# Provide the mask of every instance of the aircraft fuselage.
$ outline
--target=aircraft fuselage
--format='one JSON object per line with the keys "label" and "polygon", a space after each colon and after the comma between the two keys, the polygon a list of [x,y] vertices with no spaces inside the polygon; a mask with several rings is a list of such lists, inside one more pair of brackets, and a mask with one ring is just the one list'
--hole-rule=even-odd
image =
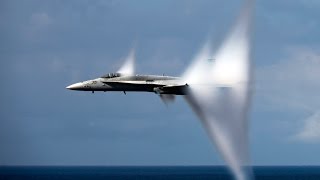
{"label": "aircraft fuselage", "polygon": [[159,94],[167,94],[182,95],[186,94],[185,92],[185,88],[187,85],[182,83],[180,79],[176,77],[167,76],[147,75],[123,75],[119,73],[110,73],[98,78],[81,82],[73,84],[65,88],[72,90],[85,91],[93,91],[91,92],[98,91],[121,91],[125,92],[130,91],[149,92],[153,92]]}

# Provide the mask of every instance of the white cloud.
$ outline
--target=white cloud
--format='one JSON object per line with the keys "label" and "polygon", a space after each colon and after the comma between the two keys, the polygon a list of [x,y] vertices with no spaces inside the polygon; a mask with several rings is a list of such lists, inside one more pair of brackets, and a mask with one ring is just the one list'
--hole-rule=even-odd
{"label": "white cloud", "polygon": [[319,93],[320,91],[320,51],[314,49],[312,50],[304,48],[290,48],[287,58],[271,66],[259,68],[257,72],[257,98],[263,99],[268,105],[264,105],[264,108],[270,108],[279,110],[283,110],[289,113],[294,112],[294,113],[313,114],[311,117],[306,117],[303,121],[304,126],[300,130],[299,129],[294,137],[298,140],[302,140],[307,142],[311,141],[320,140],[320,97]]}
{"label": "white cloud", "polygon": [[304,121],[304,125],[300,132],[298,132],[298,134],[293,137],[296,139],[301,140],[307,142],[320,142],[320,111],[318,111]]}
{"label": "white cloud", "polygon": [[320,80],[319,76],[320,70],[320,51],[313,51],[297,48],[288,50],[290,55],[285,59],[278,63],[271,66],[259,68],[257,72],[257,89],[259,94],[267,97],[272,101],[279,103],[284,103],[291,108],[301,108],[302,106],[310,110],[320,109],[320,96],[317,96],[320,89]]}

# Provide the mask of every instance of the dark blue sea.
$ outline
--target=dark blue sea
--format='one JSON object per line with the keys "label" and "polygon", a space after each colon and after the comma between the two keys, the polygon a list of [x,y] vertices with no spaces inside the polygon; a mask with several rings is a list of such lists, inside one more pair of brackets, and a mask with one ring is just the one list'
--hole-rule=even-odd
{"label": "dark blue sea", "polygon": [[[18,180],[24,179],[29,180],[80,180],[86,179],[97,180],[103,179],[120,180],[209,180],[232,180],[233,178],[228,169],[223,166],[131,166],[109,167],[97,166],[99,167],[91,166],[66,166],[68,167],[60,166],[0,166],[0,180],[5,180],[9,179]],[[255,166],[253,168],[255,179],[260,180],[273,180],[277,179],[286,180],[320,180],[320,166]]]}

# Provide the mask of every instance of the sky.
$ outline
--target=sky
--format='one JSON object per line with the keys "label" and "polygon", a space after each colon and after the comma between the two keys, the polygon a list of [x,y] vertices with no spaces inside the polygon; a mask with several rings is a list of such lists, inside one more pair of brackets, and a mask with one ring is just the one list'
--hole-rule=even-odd
{"label": "sky", "polygon": [[[180,96],[173,105],[165,106],[158,96],[152,93],[144,93],[98,92],[94,93],[69,91],[64,87],[76,82],[95,78],[107,73],[117,71],[133,46],[136,51],[136,61],[137,73],[146,74],[163,74],[175,76],[181,75],[208,38],[216,48],[232,24],[242,4],[241,0],[224,1],[220,0],[170,0],[156,1],[142,0],[138,1],[122,0],[72,0],[68,1],[56,0],[0,0],[0,78],[1,82],[0,97],[0,165],[218,165],[225,164],[210,141],[196,116]],[[320,2],[316,0],[256,0],[256,7],[253,40],[253,57],[255,69],[255,89],[250,116],[250,142],[251,160],[254,165],[320,165],[320,85],[319,81],[320,63]]]}

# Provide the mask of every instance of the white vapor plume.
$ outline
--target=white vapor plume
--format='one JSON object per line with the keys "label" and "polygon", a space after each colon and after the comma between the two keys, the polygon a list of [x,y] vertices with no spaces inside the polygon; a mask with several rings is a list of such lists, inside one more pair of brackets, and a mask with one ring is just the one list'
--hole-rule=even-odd
{"label": "white vapor plume", "polygon": [[129,75],[134,75],[135,71],[135,51],[136,50],[132,49],[126,59],[124,64],[122,66],[118,71],[118,73]]}
{"label": "white vapor plume", "polygon": [[184,81],[188,83],[189,87],[189,93],[185,98],[200,119],[207,132],[230,168],[237,180],[252,179],[251,170],[249,166],[248,145],[248,121],[247,116],[249,108],[249,101],[251,96],[252,84],[251,60],[250,53],[251,18],[254,4],[253,0],[248,0],[230,33],[216,53],[211,53],[209,43],[206,43],[203,49],[195,58],[192,64],[183,75]]}

